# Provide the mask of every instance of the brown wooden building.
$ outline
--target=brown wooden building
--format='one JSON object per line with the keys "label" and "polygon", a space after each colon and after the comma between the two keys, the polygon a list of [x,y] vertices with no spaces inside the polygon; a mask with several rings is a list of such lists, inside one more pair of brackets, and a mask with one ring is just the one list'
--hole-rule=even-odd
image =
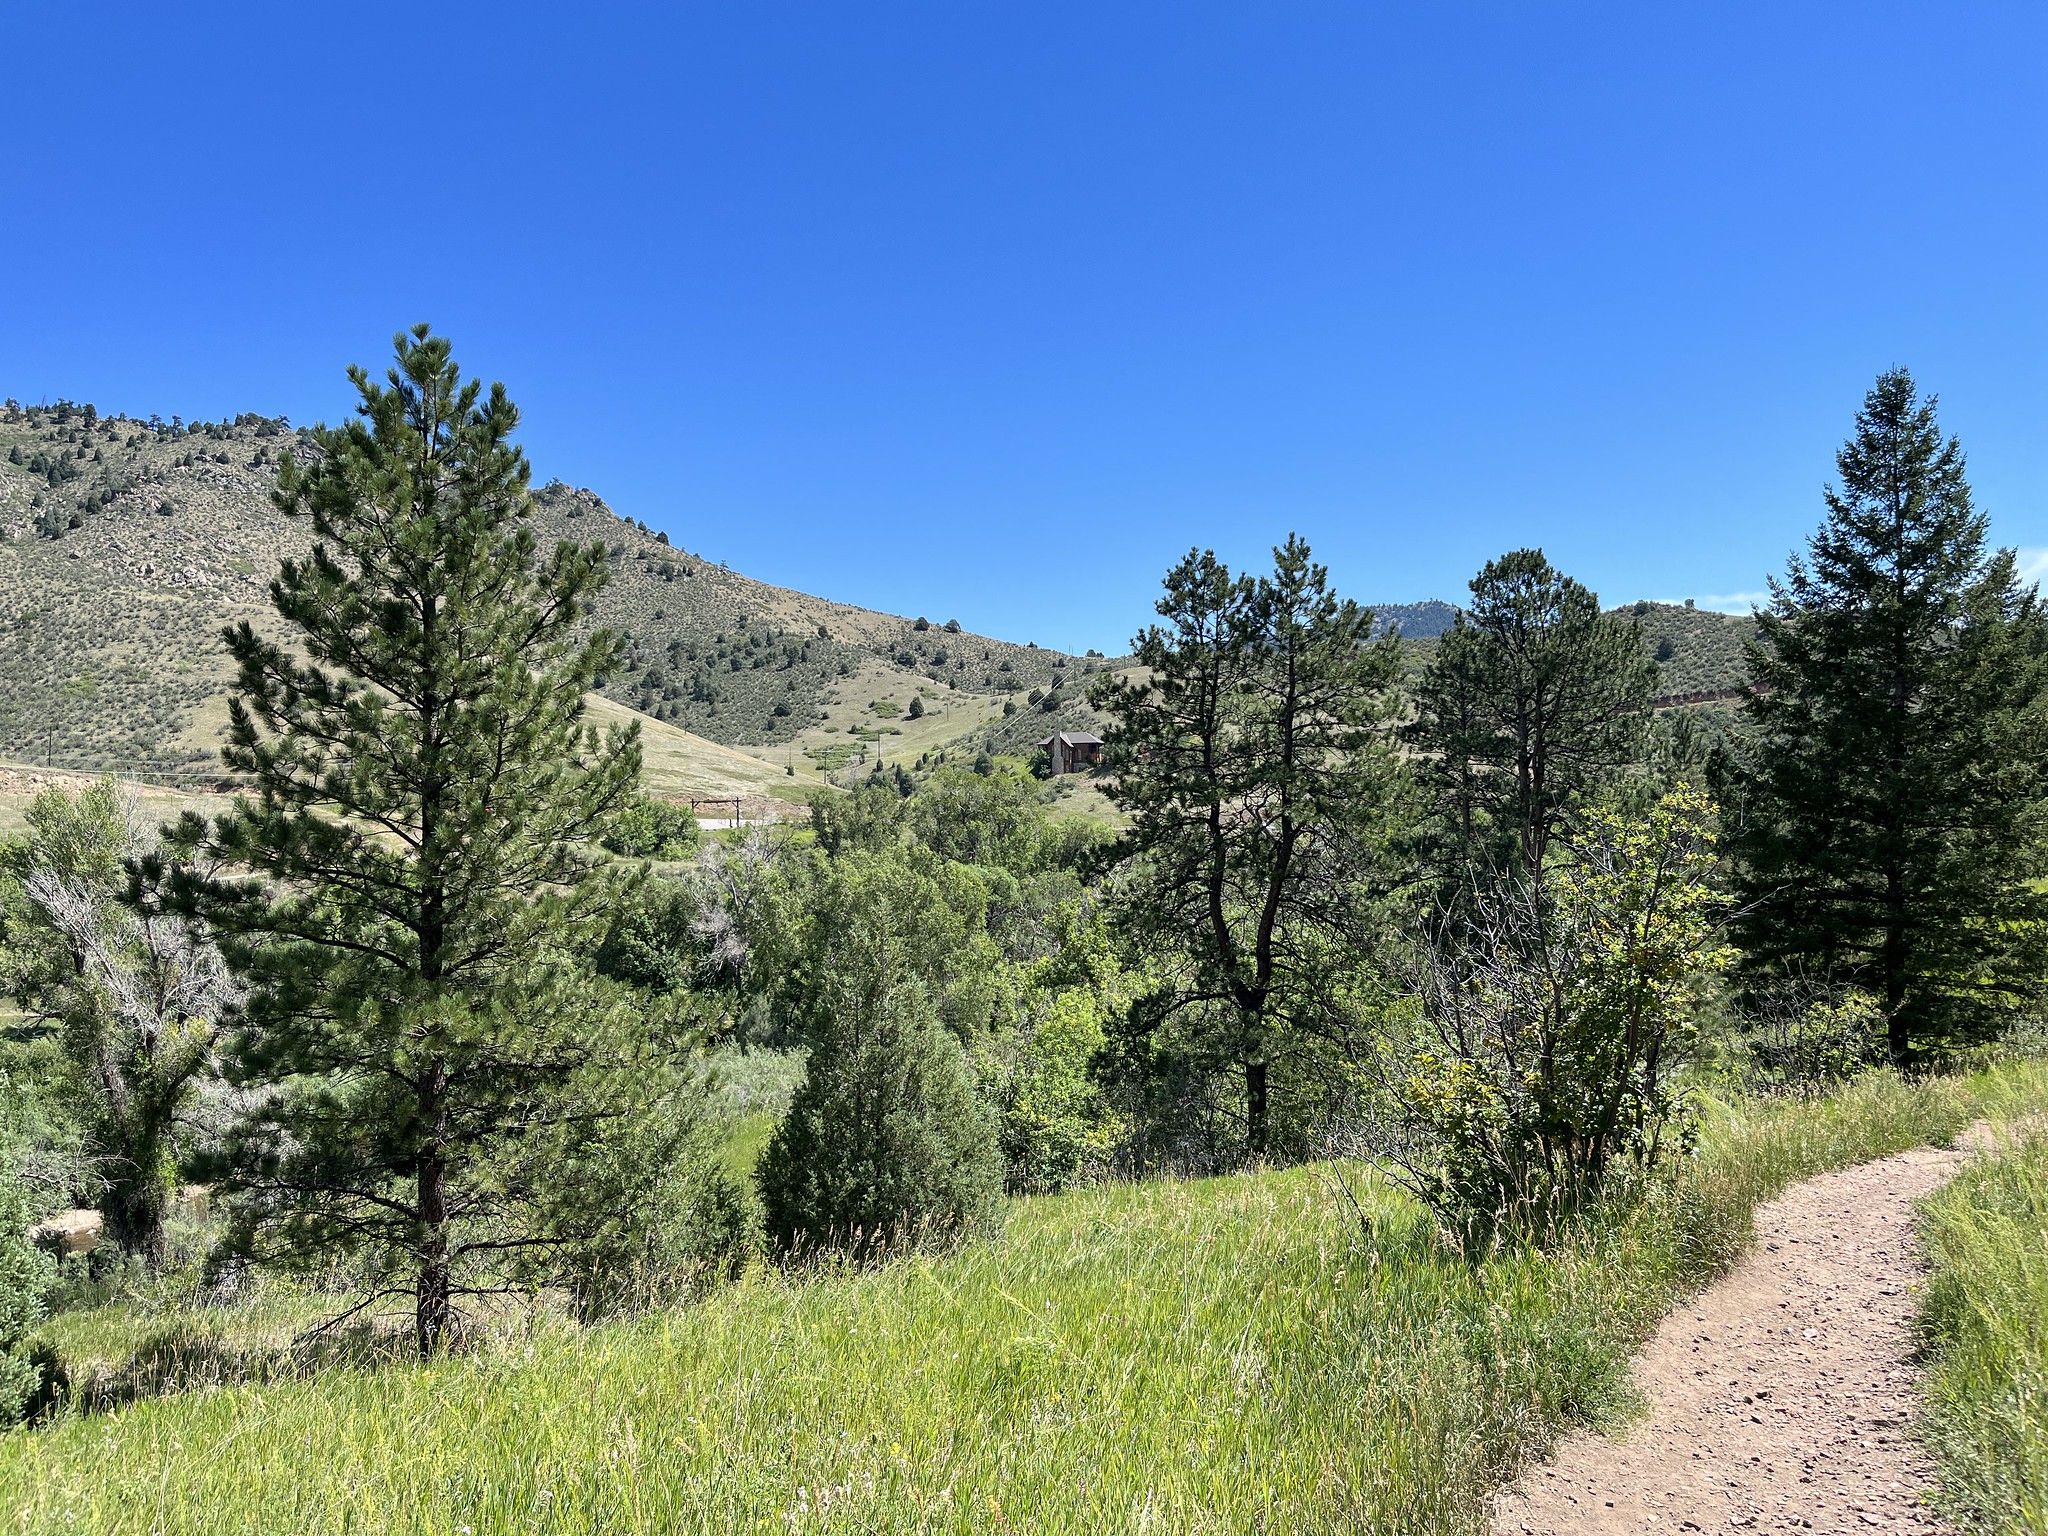
{"label": "brown wooden building", "polygon": [[1047,752],[1051,773],[1055,775],[1077,772],[1099,765],[1102,759],[1103,743],[1099,737],[1087,732],[1059,732],[1038,744]]}

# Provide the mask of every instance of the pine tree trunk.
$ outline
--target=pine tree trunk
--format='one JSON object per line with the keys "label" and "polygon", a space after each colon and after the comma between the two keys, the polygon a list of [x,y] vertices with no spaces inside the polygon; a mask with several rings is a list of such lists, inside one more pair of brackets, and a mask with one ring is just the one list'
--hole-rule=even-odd
{"label": "pine tree trunk", "polygon": [[1895,868],[1887,871],[1887,918],[1882,952],[1889,1059],[1893,1066],[1903,1069],[1909,1064],[1911,1053],[1910,1025],[1905,1008],[1907,989],[1905,914],[1905,901],[1900,872]]}
{"label": "pine tree trunk", "polygon": [[1247,1150],[1253,1159],[1263,1159],[1268,1151],[1269,1120],[1268,1101],[1268,1065],[1264,1060],[1248,1060],[1244,1062],[1247,1102]]}
{"label": "pine tree trunk", "polygon": [[442,1352],[449,1342],[453,1321],[446,1193],[447,1167],[443,1152],[446,1124],[444,1087],[445,1067],[437,1061],[424,1073],[420,1094],[420,1115],[426,1139],[419,1161],[418,1198],[422,1237],[416,1296],[416,1338],[422,1359]]}

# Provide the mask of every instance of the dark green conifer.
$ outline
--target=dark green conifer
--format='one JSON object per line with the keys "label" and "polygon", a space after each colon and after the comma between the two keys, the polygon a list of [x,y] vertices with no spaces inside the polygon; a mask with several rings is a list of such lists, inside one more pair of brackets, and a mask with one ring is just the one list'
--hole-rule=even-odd
{"label": "dark green conifer", "polygon": [[1448,893],[1468,887],[1477,870],[1513,868],[1532,874],[1542,867],[1552,840],[1575,804],[1633,763],[1641,748],[1644,707],[1654,691],[1656,672],[1633,621],[1601,613],[1597,595],[1551,566],[1541,550],[1523,549],[1489,562],[1471,583],[1472,601],[1445,635],[1415,692],[1416,717],[1406,731],[1425,793],[1431,802],[1433,858],[1438,879]]}
{"label": "dark green conifer", "polygon": [[602,937],[614,893],[587,846],[636,790],[640,754],[636,729],[599,736],[583,724],[584,694],[619,658],[610,634],[578,635],[583,606],[607,575],[602,547],[565,544],[542,556],[527,525],[528,463],[510,439],[519,417],[502,386],[463,382],[447,342],[421,326],[399,337],[387,387],[354,368],[359,419],[314,433],[315,458],[283,458],[274,500],[284,514],[310,517],[318,541],[309,559],[286,561],[270,592],[291,638],[272,641],[245,621],[225,633],[238,670],[226,758],[254,790],[210,828],[186,827],[243,880],[192,883],[187,897],[211,919],[252,994],[227,1051],[232,1077],[257,1090],[218,1173],[246,1216],[242,1242],[256,1256],[309,1266],[365,1250],[385,1290],[413,1295],[422,1353],[447,1344],[458,1298],[555,1241],[534,1212],[562,1204],[546,1183],[568,1127],[584,1154],[616,1110],[590,1082],[631,1052],[617,1015],[580,986],[584,957]]}
{"label": "dark green conifer", "polygon": [[1974,508],[1959,443],[1939,433],[1933,398],[1922,398],[1902,369],[1880,376],[1837,459],[1841,482],[1825,491],[1826,518],[1761,612],[1742,709],[1745,727],[1720,779],[1743,910],[1737,929],[1754,975],[1794,968],[1868,986],[1885,1009],[1890,1057],[1904,1064],[1932,1047],[1980,1033],[2041,989],[2048,743],[2041,701],[2048,639],[2035,590],[2019,585],[2012,550],[1986,551],[1986,518]]}
{"label": "dark green conifer", "polygon": [[1204,1019],[1205,1051],[1244,1074],[1245,1149],[1256,1158],[1269,1152],[1269,1086],[1273,1062],[1327,1029],[1332,1013],[1323,969],[1333,954],[1362,939],[1376,887],[1384,883],[1379,855],[1402,802],[1403,780],[1389,740],[1400,665],[1397,636],[1371,639],[1372,613],[1336,595],[1305,541],[1292,536],[1275,553],[1271,575],[1235,576],[1209,551],[1193,551],[1166,576],[1156,624],[1135,639],[1136,674],[1097,676],[1089,697],[1112,721],[1105,734],[1112,795],[1131,820],[1112,856],[1129,867],[1113,898],[1117,920],[1145,950],[1180,960],[1177,979],[1146,1003],[1149,1019]]}
{"label": "dark green conifer", "polygon": [[987,1225],[999,1210],[1004,1170],[993,1113],[978,1097],[964,1052],[918,981],[857,972],[825,979],[834,999],[811,1026],[808,1073],[762,1158],[759,1183],[769,1233],[783,1246],[839,1247],[865,1254],[901,1241],[960,1235]]}

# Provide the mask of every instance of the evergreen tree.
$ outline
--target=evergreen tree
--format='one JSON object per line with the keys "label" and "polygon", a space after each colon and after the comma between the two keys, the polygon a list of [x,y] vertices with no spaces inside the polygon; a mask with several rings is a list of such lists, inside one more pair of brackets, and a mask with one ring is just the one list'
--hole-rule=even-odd
{"label": "evergreen tree", "polygon": [[1112,718],[1104,743],[1114,796],[1131,820],[1113,855],[1128,867],[1117,901],[1119,922],[1144,947],[1179,960],[1178,982],[1145,1010],[1158,1024],[1192,1009],[1217,1021],[1214,1051],[1244,1074],[1245,1146],[1255,1158],[1268,1152],[1270,1066],[1294,1031],[1319,1032],[1328,1023],[1321,965],[1357,939],[1379,852],[1400,800],[1401,776],[1388,739],[1400,668],[1397,636],[1371,641],[1371,612],[1336,596],[1305,542],[1290,536],[1268,577],[1235,576],[1210,552],[1192,551],[1168,576],[1157,609],[1164,621],[1136,637],[1136,679],[1105,674],[1093,685],[1091,700]]}
{"label": "evergreen tree", "polygon": [[848,851],[797,870],[771,895],[757,928],[755,964],[769,976],[777,1016],[794,1021],[810,1051],[807,1076],[763,1157],[759,1180],[769,1231],[778,1240],[871,1249],[935,1224],[955,1229],[982,1224],[994,1214],[1004,1174],[994,1118],[978,1097],[960,1036],[976,1034],[985,1005],[981,987],[997,960],[982,932],[987,893],[971,871],[898,848],[878,855]]}
{"label": "evergreen tree", "polygon": [[1514,868],[1535,875],[1569,812],[1589,793],[1621,773],[1637,758],[1656,675],[1634,622],[1601,613],[1597,595],[1553,568],[1540,550],[1523,549],[1489,562],[1471,583],[1472,602],[1444,635],[1415,693],[1416,714],[1406,733],[1432,813],[1432,861],[1447,893],[1468,887],[1476,870]]}
{"label": "evergreen tree", "polygon": [[238,672],[226,759],[254,788],[200,837],[245,879],[188,884],[187,898],[210,918],[252,993],[226,1051],[231,1077],[262,1088],[231,1141],[219,1177],[242,1201],[244,1246],[280,1263],[330,1263],[338,1250],[365,1250],[385,1290],[412,1294],[423,1354],[448,1343],[458,1299],[557,1239],[534,1216],[548,1172],[536,1162],[570,1135],[585,1156],[619,1108],[598,1091],[604,1071],[632,1052],[630,1025],[577,982],[617,894],[586,848],[635,792],[640,761],[637,730],[599,735],[583,724],[584,694],[620,655],[610,634],[576,635],[585,606],[607,575],[603,548],[563,543],[543,559],[527,526],[528,464],[510,439],[519,415],[501,386],[463,383],[447,342],[422,326],[399,336],[387,386],[354,369],[359,419],[314,433],[311,462],[283,457],[274,501],[284,514],[310,517],[318,540],[309,559],[286,561],[270,592],[294,639],[270,641],[245,621],[225,632]]}
{"label": "evergreen tree", "polygon": [[995,1116],[978,1097],[965,1054],[919,987],[911,983],[852,1001],[812,1035],[807,1075],[763,1156],[759,1180],[768,1231],[781,1245],[835,1246],[866,1254],[900,1241],[967,1232],[986,1226],[999,1210],[1004,1173]]}
{"label": "evergreen tree", "polygon": [[1826,518],[1760,614],[1742,707],[1745,731],[1722,775],[1744,910],[1737,927],[1752,975],[1792,966],[1870,988],[1883,1004],[1892,1059],[1905,1064],[1928,1047],[1981,1030],[2006,1006],[2039,993],[2041,962],[2044,793],[2048,793],[2048,733],[2040,706],[2048,639],[2035,591],[2019,586],[2011,550],[1985,550],[1986,520],[1973,506],[1959,443],[1941,436],[1934,407],[1902,369],[1878,378],[1837,461],[1841,482],[1825,491]]}

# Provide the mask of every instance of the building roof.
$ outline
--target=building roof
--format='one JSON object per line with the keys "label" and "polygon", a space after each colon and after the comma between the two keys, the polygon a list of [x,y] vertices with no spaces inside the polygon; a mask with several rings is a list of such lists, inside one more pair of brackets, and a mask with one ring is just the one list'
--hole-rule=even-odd
{"label": "building roof", "polygon": [[1042,748],[1049,748],[1056,742],[1069,747],[1094,745],[1098,746],[1103,745],[1102,739],[1088,732],[1060,732],[1037,743]]}

